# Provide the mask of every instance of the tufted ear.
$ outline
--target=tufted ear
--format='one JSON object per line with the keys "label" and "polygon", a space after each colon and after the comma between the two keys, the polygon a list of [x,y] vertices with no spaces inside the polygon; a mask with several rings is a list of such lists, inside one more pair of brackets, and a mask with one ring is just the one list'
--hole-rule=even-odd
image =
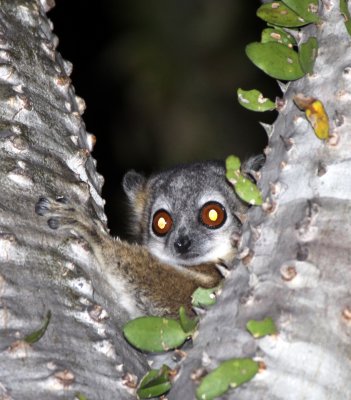
{"label": "tufted ear", "polygon": [[144,190],[146,179],[143,175],[133,170],[130,170],[124,175],[122,184],[125,192],[128,198],[131,203],[135,203],[135,202],[140,195]]}

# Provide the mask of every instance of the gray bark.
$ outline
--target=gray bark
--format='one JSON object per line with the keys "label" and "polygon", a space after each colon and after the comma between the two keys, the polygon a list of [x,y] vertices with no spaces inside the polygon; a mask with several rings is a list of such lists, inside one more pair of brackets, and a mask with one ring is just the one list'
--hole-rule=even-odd
{"label": "gray bark", "polygon": [[[351,217],[350,98],[351,41],[336,1],[322,1],[321,6],[322,22],[320,26],[311,25],[303,29],[302,42],[312,35],[318,38],[319,50],[313,74],[290,84],[284,95],[285,104],[273,126],[268,128],[269,144],[266,150],[267,160],[259,183],[266,200],[265,208],[250,210],[242,251],[249,250],[249,256],[231,273],[216,307],[209,312],[201,323],[201,329],[192,349],[182,366],[180,376],[168,398],[173,399],[187,399],[196,386],[189,377],[192,372],[202,367],[211,370],[220,362],[232,357],[256,357],[267,366],[252,381],[228,393],[222,398],[235,400],[272,399],[294,400],[298,399],[335,400],[351,398],[351,275],[350,271]],[[298,93],[317,98],[323,102],[329,117],[333,137],[328,143],[317,139],[303,112],[298,110],[291,99]],[[279,335],[254,340],[244,328],[249,319],[260,319],[271,316],[277,324]]]}
{"label": "gray bark", "polygon": [[[321,5],[323,24],[303,29],[302,41],[313,34],[319,41],[319,53],[313,74],[291,84],[284,95],[285,105],[271,130],[266,163],[259,183],[267,200],[264,209],[252,209],[246,226],[240,255],[248,254],[230,273],[218,302],[202,319],[199,333],[182,364],[174,387],[167,397],[171,399],[193,399],[196,386],[190,375],[199,368],[211,369],[229,357],[257,357],[267,366],[252,381],[226,394],[225,399],[351,399],[351,339],[351,275],[349,271],[351,240],[350,132],[350,40],[337,4],[326,0]],[[34,206],[39,196],[67,196],[82,204],[88,221],[96,218],[105,221],[100,193],[102,180],[95,170],[94,162],[89,153],[90,141],[81,118],[82,105],[69,82],[70,65],[55,52],[56,41],[44,12],[49,6],[48,1],[0,0],[0,178],[2,190],[0,198],[0,399],[45,399],[74,398],[76,393],[82,393],[89,399],[134,398],[130,373],[141,376],[146,369],[146,359],[127,345],[121,335],[123,309],[109,307],[108,294],[100,295],[98,281],[91,282],[87,272],[95,263],[88,249],[79,257],[64,253],[66,237],[47,228],[34,212]],[[326,143],[316,138],[304,115],[291,101],[296,93],[317,97],[323,101],[329,116],[334,138]],[[246,321],[268,316],[275,319],[279,334],[254,340],[245,329]],[[23,338],[40,327],[48,309],[53,313],[46,334],[31,346],[23,342]]]}
{"label": "gray bark", "polygon": [[[100,299],[98,290],[94,291],[88,276],[83,272],[87,263],[93,263],[87,252],[75,260],[71,254],[64,254],[64,238],[57,232],[52,233],[48,227],[33,211],[40,195],[53,197],[65,194],[82,205],[86,212],[86,220],[95,217],[105,221],[100,193],[103,180],[96,172],[94,162],[89,152],[91,138],[87,133],[80,115],[83,110],[83,101],[76,96],[68,78],[72,67],[54,50],[57,42],[44,10],[49,8],[49,1],[3,0],[0,4],[0,178],[1,185],[0,213],[0,399],[73,399],[76,393],[84,394],[88,399],[134,398],[132,373],[141,376],[146,372],[146,360],[126,343],[121,332],[123,309],[113,309],[108,316],[101,306],[107,304],[109,299]],[[26,335],[40,328],[49,309],[52,315],[47,331],[40,341],[31,345],[23,341]]]}

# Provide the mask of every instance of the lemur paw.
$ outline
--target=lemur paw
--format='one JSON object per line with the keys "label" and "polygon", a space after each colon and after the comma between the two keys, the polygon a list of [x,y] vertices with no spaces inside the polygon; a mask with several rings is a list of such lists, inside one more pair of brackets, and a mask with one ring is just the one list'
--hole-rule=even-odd
{"label": "lemur paw", "polygon": [[63,226],[71,225],[76,222],[74,218],[75,209],[69,205],[68,199],[63,196],[60,196],[55,199],[51,199],[46,197],[40,197],[38,201],[35,206],[35,212],[40,216],[44,216],[48,218],[47,221],[48,225],[51,229],[55,230]]}

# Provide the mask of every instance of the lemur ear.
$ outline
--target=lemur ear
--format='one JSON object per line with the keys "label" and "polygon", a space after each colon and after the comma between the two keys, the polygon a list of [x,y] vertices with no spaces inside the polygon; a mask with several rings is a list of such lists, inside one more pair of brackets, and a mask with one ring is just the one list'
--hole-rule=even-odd
{"label": "lemur ear", "polygon": [[124,175],[122,184],[125,192],[128,198],[131,202],[135,202],[135,201],[140,193],[144,190],[144,187],[146,182],[146,178],[141,174],[133,170],[130,170]]}

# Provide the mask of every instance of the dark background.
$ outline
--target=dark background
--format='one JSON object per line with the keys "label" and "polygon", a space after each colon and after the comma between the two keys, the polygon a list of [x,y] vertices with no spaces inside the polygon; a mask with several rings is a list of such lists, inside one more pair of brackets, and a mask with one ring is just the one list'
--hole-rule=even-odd
{"label": "dark background", "polygon": [[245,45],[253,41],[259,41],[263,24],[255,15],[260,1],[228,0],[103,0],[91,2],[86,0],[56,0],[56,6],[49,14],[60,41],[58,51],[74,65],[72,78],[77,94],[86,101],[87,107],[84,118],[88,130],[98,138],[93,155],[97,160],[98,171],[106,178],[102,196],[107,200],[106,209],[111,233],[124,236],[127,212],[121,186],[122,175],[131,168],[147,173],[179,163],[208,159],[222,159],[231,153],[243,158],[262,151],[266,143],[266,134],[257,121],[271,122],[275,117],[274,113],[259,114],[246,110],[239,105],[236,99],[236,88],[250,89],[257,88],[272,99],[279,93],[275,83],[252,65],[245,54]]}

